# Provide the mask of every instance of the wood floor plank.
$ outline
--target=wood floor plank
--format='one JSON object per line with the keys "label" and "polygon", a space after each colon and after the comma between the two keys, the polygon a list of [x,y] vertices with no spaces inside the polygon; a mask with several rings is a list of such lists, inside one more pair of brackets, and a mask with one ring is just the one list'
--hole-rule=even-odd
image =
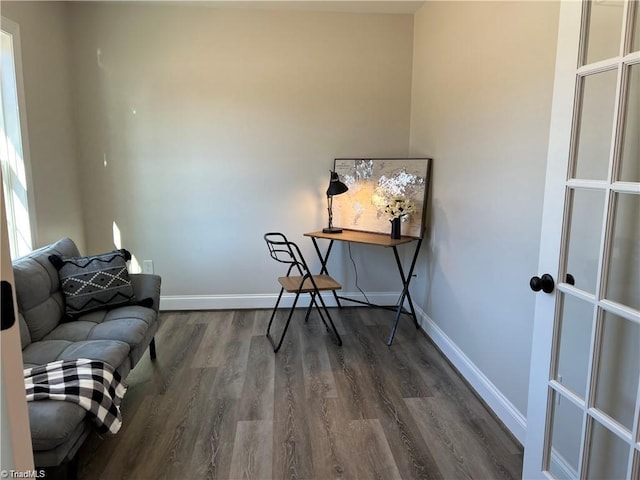
{"label": "wood floor plank", "polygon": [[128,377],[129,389],[122,403],[123,427],[117,435],[103,438],[93,434],[79,451],[79,478],[92,480],[177,478],[212,479],[251,478],[260,479],[349,479],[440,478],[509,479],[521,476],[523,450],[425,335],[417,331],[408,317],[402,318],[392,347],[386,345],[394,312],[357,307],[330,309],[344,345],[337,346],[315,313],[305,325],[303,308],[297,311],[281,350],[275,355],[265,333],[271,310],[162,312],[162,325],[156,337],[159,358],[152,362],[147,353]]}
{"label": "wood floor plank", "polygon": [[329,398],[333,398],[337,397],[335,381],[327,352],[327,343],[332,344],[328,347],[333,348],[333,337],[328,333],[317,312],[314,312],[306,323],[300,325],[300,334],[299,336],[301,344],[303,373],[305,381],[305,391],[308,398],[316,396],[321,396]]}
{"label": "wood floor plank", "polygon": [[208,394],[202,397],[202,406],[198,406],[198,411],[201,416],[201,424],[192,431],[196,438],[193,450],[184,452],[185,456],[190,457],[190,465],[181,478],[188,478],[213,480],[229,478],[229,473],[231,465],[233,450],[233,439],[235,438],[238,419],[238,401],[223,394],[223,390],[218,391],[217,387],[218,383],[214,381],[209,385]]}
{"label": "wood floor plank", "polygon": [[311,456],[312,444],[308,424],[305,417],[306,407],[306,398],[301,356],[298,324],[293,324],[288,333],[282,348],[277,355],[275,363],[275,400],[274,423],[274,453],[273,474],[274,478],[291,479],[306,479],[315,478],[314,470]]}
{"label": "wood floor plank", "polygon": [[268,324],[272,311],[271,309],[261,309],[255,311],[254,320],[254,325],[252,331],[252,336],[265,336],[267,331]]}
{"label": "wood floor plank", "polygon": [[346,436],[346,426],[350,422],[340,410],[337,399],[320,396],[315,396],[307,400],[306,416],[311,436],[313,440],[311,453],[316,478],[327,478],[344,479],[356,477],[356,472],[351,461],[349,452],[353,451]]}
{"label": "wood floor plank", "polygon": [[[444,478],[469,479],[473,478],[469,464],[470,461],[479,462],[477,458],[470,460],[471,456],[466,454],[473,448],[469,444],[470,434],[457,422],[453,421],[447,416],[443,419],[438,399],[429,398],[416,398],[412,399],[404,399],[423,436],[433,453]],[[483,477],[487,477],[487,472],[476,465],[473,471],[481,472]]]}
{"label": "wood floor plank", "polygon": [[198,314],[199,319],[198,323],[202,323],[206,326],[199,348],[195,355],[191,366],[194,368],[219,367],[225,363],[226,344],[230,340],[233,333],[231,329],[232,319],[233,321],[234,311],[223,311],[212,314],[205,315],[201,313]]}
{"label": "wood floor plank", "polygon": [[[201,372],[188,368],[167,394],[174,398],[174,402],[163,402],[161,396],[155,396],[149,404],[147,410],[133,419],[128,430],[121,432],[122,436],[113,438],[116,442],[125,444],[115,450],[103,467],[102,473],[105,478],[163,478],[167,472],[179,470],[183,459],[179,454],[182,448],[183,443],[188,441],[189,435],[185,435],[193,401],[200,384]],[[154,448],[140,448],[140,436],[137,440],[133,435],[127,435],[127,431],[140,432],[146,443]]]}
{"label": "wood floor plank", "polygon": [[210,311],[203,310],[199,311],[172,312],[173,315],[178,316],[185,318],[188,324],[209,323],[212,315],[217,315],[224,314],[223,311]]}
{"label": "wood floor plank", "polygon": [[450,403],[437,396],[430,398],[404,399],[427,442],[432,448],[436,459],[446,478],[471,479],[475,477],[512,479],[517,477],[512,476],[513,466],[513,455],[490,444],[490,440],[477,433],[479,429],[462,417]]}
{"label": "wood floor plank", "polygon": [[[180,378],[166,394],[175,400],[165,403],[157,409],[154,423],[148,427],[150,444],[154,447],[147,449],[149,453],[148,458],[139,454],[136,467],[133,471],[137,479],[144,475],[148,475],[152,478],[161,478],[172,479],[179,478],[189,465],[189,457],[183,454],[193,449],[196,439],[191,433],[200,420],[200,414],[195,407],[201,389],[205,384],[207,369],[186,369]],[[153,465],[153,469],[144,465]],[[162,433],[153,435],[157,432]]]}
{"label": "wood floor plank", "polygon": [[340,479],[394,479],[401,478],[379,420],[348,420],[338,399],[319,397],[309,398],[308,416],[313,443],[312,453],[316,478],[321,479],[329,478]]}
{"label": "wood floor plank", "polygon": [[[365,365],[359,352],[354,348],[326,348],[332,366],[338,397],[338,401],[345,412],[349,420],[359,420],[377,417],[376,396],[371,387],[363,370]],[[353,335],[344,335],[342,341],[354,346],[358,343]]]}
{"label": "wood floor plank", "polygon": [[384,360],[388,355],[387,345],[381,344],[376,336],[371,334],[371,329],[365,326],[356,334],[356,338],[361,348],[363,360],[366,364],[365,373],[367,380],[372,386],[373,394],[377,399],[377,413],[394,456],[397,465],[403,477],[414,478],[428,478],[437,479],[442,477],[435,461],[418,430],[404,402],[395,382],[392,378],[395,372],[389,369],[389,364]]}
{"label": "wood floor plank", "polygon": [[361,479],[381,479],[390,480],[402,478],[397,466],[380,421],[376,419],[366,420],[353,421],[348,424],[348,428],[347,435],[353,438],[354,450],[360,452],[359,457],[359,461],[354,463],[357,471],[356,478]]}
{"label": "wood floor plank", "polygon": [[[190,366],[194,356],[199,350],[199,345],[206,327],[205,323],[189,325],[185,318],[180,315],[169,316],[162,324],[161,330],[156,335],[156,342],[158,350],[157,360],[151,361],[146,358],[141,362],[141,368],[135,368],[127,378],[127,382],[133,382],[138,373],[144,375],[151,383],[158,394],[164,394],[171,385],[176,377],[181,375],[182,371]],[[145,366],[149,367],[141,372]]]}
{"label": "wood floor plank", "polygon": [[[123,425],[118,435],[111,437],[91,436],[83,447],[83,451],[87,451],[87,460],[79,465],[79,475],[83,478],[83,471],[107,471],[119,464],[125,479],[128,472],[134,471],[140,460],[133,454],[140,442],[138,435],[148,437],[154,435],[154,420],[166,401],[163,396],[177,383],[197,348],[204,326],[188,325],[185,316],[164,313],[161,321],[164,328],[155,335],[161,353],[155,361],[150,361],[148,353],[142,358],[137,366],[125,380],[129,387],[121,406]],[[110,462],[113,455],[119,460]]]}
{"label": "wood floor plank", "polygon": [[[331,308],[330,311],[331,317],[333,321],[340,336],[348,334],[348,331],[343,322],[350,322],[352,317],[351,309],[348,308],[340,309]],[[327,302],[327,300],[324,301]]]}
{"label": "wood floor plank", "polygon": [[224,368],[220,368],[218,374],[222,383],[222,387],[232,398],[239,399],[241,395],[246,373],[252,336],[254,316],[251,311],[234,311],[232,318],[231,323],[228,329],[228,336],[218,341],[224,342],[221,351],[221,356],[224,360]]}
{"label": "wood floor plank", "polygon": [[273,422],[269,420],[261,420],[257,421],[239,421],[237,426],[230,471],[230,478],[235,479],[244,479],[248,480],[257,479],[265,479],[272,478],[273,432]]}
{"label": "wood floor plank", "polygon": [[[425,397],[432,396],[432,392],[422,376],[417,373],[413,362],[410,356],[401,354],[407,349],[399,345],[394,348],[380,349],[380,361],[386,365],[393,373],[389,380],[393,382],[403,398]],[[366,330],[369,334],[373,344],[377,343],[383,331],[387,331],[382,327],[373,326],[375,327],[366,327]]]}
{"label": "wood floor plank", "polygon": [[265,335],[260,336],[253,336],[250,341],[249,355],[243,388],[239,403],[239,420],[273,420],[274,412],[275,368],[275,357],[271,345]]}
{"label": "wood floor plank", "polygon": [[448,402],[455,407],[460,418],[466,418],[475,425],[480,436],[491,439],[510,453],[518,456],[522,455],[522,447],[495,417],[442,355],[433,345],[430,341],[425,339],[427,341],[415,342],[408,348],[398,351],[398,355],[411,360],[417,365],[416,371],[425,381],[434,394],[441,394],[442,400]]}

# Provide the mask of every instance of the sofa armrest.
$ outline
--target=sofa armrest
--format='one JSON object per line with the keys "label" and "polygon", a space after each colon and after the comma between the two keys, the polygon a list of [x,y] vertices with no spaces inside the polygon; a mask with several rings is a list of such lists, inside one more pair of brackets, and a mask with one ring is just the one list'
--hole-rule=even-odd
{"label": "sofa armrest", "polygon": [[159,309],[160,299],[161,276],[150,274],[129,274],[133,289],[137,300],[142,300],[150,297],[153,301],[152,307],[157,313]]}

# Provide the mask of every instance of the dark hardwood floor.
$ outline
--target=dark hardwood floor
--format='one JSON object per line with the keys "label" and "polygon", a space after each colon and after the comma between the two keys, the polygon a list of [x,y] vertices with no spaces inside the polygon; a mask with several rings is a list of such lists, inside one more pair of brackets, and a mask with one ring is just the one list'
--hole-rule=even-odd
{"label": "dark hardwood floor", "polygon": [[156,339],[158,355],[154,363],[147,354],[127,378],[129,389],[122,404],[123,426],[117,436],[101,438],[94,433],[79,451],[79,479],[331,479],[335,478],[390,479],[398,478],[493,479],[521,478],[522,450],[440,354],[433,344],[404,316],[391,349],[385,345],[393,314],[387,311],[362,308],[331,309],[333,317],[344,343],[338,348],[314,312],[306,325],[303,320],[304,310],[297,311],[281,350],[275,355],[265,335],[269,310],[251,310],[162,313],[162,325]]}

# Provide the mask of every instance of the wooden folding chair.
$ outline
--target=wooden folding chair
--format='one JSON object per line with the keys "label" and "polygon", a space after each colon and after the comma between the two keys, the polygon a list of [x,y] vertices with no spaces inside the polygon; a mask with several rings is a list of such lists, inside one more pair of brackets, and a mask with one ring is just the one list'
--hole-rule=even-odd
{"label": "wooden folding chair", "polygon": [[[286,275],[277,279],[281,286],[280,292],[269,322],[266,335],[273,347],[275,353],[279,350],[282,344],[298,300],[301,294],[306,293],[310,294],[311,298],[305,317],[305,323],[308,319],[312,308],[314,304],[328,332],[332,331],[338,344],[342,346],[342,342],[323,299],[320,293],[322,291],[333,291],[341,289],[341,285],[328,275],[313,275],[310,271],[299,248],[295,243],[288,241],[284,234],[276,232],[271,232],[264,235],[271,257],[278,262],[289,265]],[[270,330],[276,314],[282,296],[285,291],[289,293],[295,293],[295,297],[289,312],[285,326],[279,341],[276,343],[270,334]],[[323,310],[328,322],[324,319]],[[318,299],[322,308],[317,304]]]}

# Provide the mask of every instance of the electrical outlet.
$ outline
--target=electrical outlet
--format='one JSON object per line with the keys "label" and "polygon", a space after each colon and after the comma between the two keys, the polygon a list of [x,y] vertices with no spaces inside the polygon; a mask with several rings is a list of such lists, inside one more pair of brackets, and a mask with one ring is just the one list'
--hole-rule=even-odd
{"label": "electrical outlet", "polygon": [[143,263],[143,273],[148,274],[153,274],[154,272],[153,261],[151,260],[144,260]]}

